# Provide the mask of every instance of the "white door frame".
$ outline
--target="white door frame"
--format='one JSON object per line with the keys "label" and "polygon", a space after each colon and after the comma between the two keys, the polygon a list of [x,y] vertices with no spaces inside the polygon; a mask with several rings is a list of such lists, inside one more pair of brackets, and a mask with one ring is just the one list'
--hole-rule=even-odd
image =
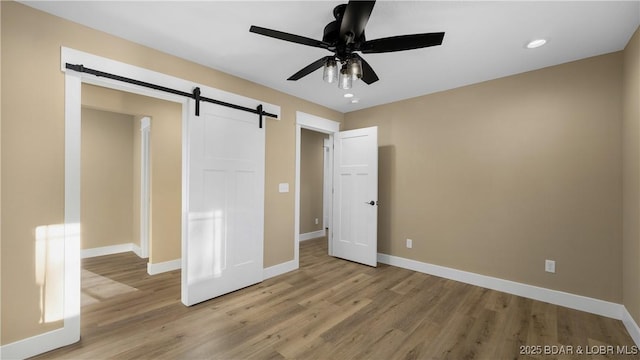
{"label": "white door frame", "polygon": [[150,137],[151,119],[146,116],[140,119],[140,156],[140,207],[140,236],[141,258],[149,258],[150,226],[150,141]]}
{"label": "white door frame", "polygon": [[[80,338],[80,310],[81,286],[80,275],[81,271],[80,254],[80,220],[81,132],[81,103],[82,83],[90,84],[179,103],[183,104],[183,120],[187,99],[177,96],[109,79],[66,70],[65,63],[80,64],[90,68],[107,69],[120,75],[150,82],[158,82],[167,76],[69,48],[61,47],[61,70],[65,75],[65,247],[64,318],[63,327],[24,341],[32,348],[23,350],[27,354],[19,357],[27,357],[77,342]],[[174,84],[165,78],[164,84]]]}
{"label": "white door frame", "polygon": [[332,143],[328,137],[323,140],[323,217],[322,228],[325,232],[330,222],[329,218],[331,214],[332,186],[333,172]]}
{"label": "white door frame", "polygon": [[[77,342],[80,338],[80,303],[81,293],[80,232],[81,126],[81,83],[86,83],[161,99],[182,104],[182,123],[184,129],[186,116],[188,98],[109,79],[67,70],[66,63],[81,64],[88,68],[105,69],[118,75],[171,88],[189,92],[196,86],[201,88],[203,95],[209,97],[251,108],[255,108],[262,103],[264,111],[277,115],[280,120],[280,107],[275,105],[253,99],[150,70],[62,46],[60,68],[65,77],[65,160],[64,229],[65,233],[64,284],[63,326],[58,329],[2,346],[2,356],[9,358],[26,358]],[[185,192],[185,166],[184,159],[187,145],[184,140],[185,135],[183,130],[183,173],[182,191]],[[185,224],[185,209],[183,204],[182,224]]]}
{"label": "white door frame", "polygon": [[[295,190],[294,241],[294,257],[295,269],[299,268],[300,217],[300,168],[301,146],[301,131],[303,128],[327,134],[329,135],[329,143],[333,145],[333,137],[335,133],[339,132],[341,123],[298,111],[296,114],[296,128],[295,177]],[[329,246],[329,254],[332,254],[331,243],[331,231],[332,227],[331,222],[331,216],[329,216],[330,223],[323,225],[331,230],[327,234]]]}

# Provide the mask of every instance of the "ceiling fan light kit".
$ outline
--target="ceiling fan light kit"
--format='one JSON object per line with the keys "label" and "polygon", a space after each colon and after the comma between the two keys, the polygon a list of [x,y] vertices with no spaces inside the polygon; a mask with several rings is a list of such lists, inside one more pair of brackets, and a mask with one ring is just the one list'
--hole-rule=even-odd
{"label": "ceiling fan light kit", "polygon": [[[357,52],[366,53],[382,53],[409,50],[441,45],[444,37],[444,32],[416,34],[395,36],[367,41],[365,37],[365,28],[376,1],[356,1],[352,0],[345,4],[337,5],[332,12],[336,20],[325,26],[322,41],[280,31],[259,27],[254,25],[250,26],[250,32],[282,40],[309,46],[326,49],[334,54],[317,60],[286,79],[291,81],[295,81],[323,67],[323,80],[328,83],[338,82],[339,89],[350,89],[354,81],[360,79],[368,85],[380,80],[372,68]],[[342,65],[338,73],[338,63]]]}
{"label": "ceiling fan light kit", "polygon": [[[351,58],[346,61],[341,62],[342,64],[340,71],[338,73],[337,60],[333,57],[327,57],[323,69],[323,80],[328,83],[338,82],[339,89],[349,89],[352,87],[353,81],[360,79],[362,76],[362,64],[360,59],[356,58]],[[347,79],[348,76],[351,79]]]}

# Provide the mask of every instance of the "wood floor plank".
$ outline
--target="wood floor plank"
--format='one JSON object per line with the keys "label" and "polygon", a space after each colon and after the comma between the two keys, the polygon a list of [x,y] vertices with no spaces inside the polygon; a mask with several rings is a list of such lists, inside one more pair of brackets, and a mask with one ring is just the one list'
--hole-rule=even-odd
{"label": "wood floor plank", "polygon": [[426,343],[427,347],[423,353],[428,356],[438,359],[459,359],[459,354],[463,352],[464,348],[462,347],[469,335],[469,330],[475,322],[475,318],[464,315],[462,312],[455,312],[449,317],[450,321],[441,325],[441,330],[432,341]]}
{"label": "wood floor plank", "polygon": [[[131,253],[83,259],[82,290],[81,342],[41,355],[36,359],[444,359],[583,359],[585,354],[533,354],[522,349],[528,346],[625,346],[631,349],[634,344],[620,321],[382,264],[374,268],[327,256],[326,238],[301,242],[300,269],[265,281],[261,283],[191,307],[184,307],[180,301],[180,271],[149,276],[146,272],[146,262]],[[635,357],[610,354],[590,354],[588,360]]]}
{"label": "wood floor plank", "polygon": [[[370,304],[371,300],[366,298],[352,301],[350,304],[340,306],[332,304],[328,304],[328,306],[312,314],[313,318],[305,324],[291,324],[296,330],[288,340],[290,341],[275,346],[281,354],[288,358],[298,358],[300,350],[306,350],[310,344],[322,334],[332,329],[336,325],[360,310]],[[329,316],[321,316],[324,311],[330,311],[333,313]]]}
{"label": "wood floor plank", "polygon": [[507,297],[498,296],[504,300],[501,303],[506,306],[497,309],[494,302],[491,309],[497,312],[499,323],[504,325],[496,329],[496,336],[503,341],[495,346],[494,351],[493,358],[500,359],[515,358],[515,354],[520,354],[521,346],[534,345],[527,342],[531,309],[533,301],[532,300],[507,294],[501,293]]}

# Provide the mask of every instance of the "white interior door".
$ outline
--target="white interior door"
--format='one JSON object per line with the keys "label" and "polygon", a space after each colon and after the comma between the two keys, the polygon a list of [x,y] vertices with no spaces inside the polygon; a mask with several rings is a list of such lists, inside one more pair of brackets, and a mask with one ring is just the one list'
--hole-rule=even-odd
{"label": "white interior door", "polygon": [[377,211],[378,189],[378,160],[377,127],[371,127],[336,133],[334,139],[334,185],[332,255],[338,257],[375,267],[377,263]]}
{"label": "white interior door", "polygon": [[208,103],[200,103],[200,116],[194,116],[194,101],[190,101],[189,116],[185,131],[187,135],[187,151],[185,155],[187,194],[183,194],[186,201],[184,205],[185,214],[182,245],[182,302],[186,305],[192,305],[262,281],[263,275],[264,195],[265,128],[259,128],[257,115]]}

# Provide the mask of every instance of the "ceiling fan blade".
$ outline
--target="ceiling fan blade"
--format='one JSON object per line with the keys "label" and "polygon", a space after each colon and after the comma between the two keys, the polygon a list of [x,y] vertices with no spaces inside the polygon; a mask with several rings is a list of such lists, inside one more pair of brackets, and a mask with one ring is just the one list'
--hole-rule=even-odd
{"label": "ceiling fan blade", "polygon": [[258,34],[282,40],[300,44],[315,47],[327,49],[329,44],[321,41],[297,35],[275,30],[265,28],[252,25],[249,31]]}
{"label": "ceiling fan blade", "polygon": [[298,80],[303,77],[322,67],[328,59],[332,57],[333,56],[326,56],[310,64],[293,75],[286,80],[294,81]]}
{"label": "ceiling fan blade", "polygon": [[436,33],[428,33],[396,36],[366,41],[361,45],[360,50],[363,53],[381,53],[408,50],[441,45],[444,37],[445,32],[440,32]]}
{"label": "ceiling fan blade", "polygon": [[340,39],[344,40],[347,44],[353,42],[361,38],[376,1],[358,1],[350,0],[347,5],[342,18],[340,28]]}
{"label": "ceiling fan blade", "polygon": [[362,65],[362,70],[363,74],[361,80],[367,84],[368,85],[369,85],[379,80],[378,76],[377,75],[373,69],[362,57],[355,53],[352,55],[360,60]]}

